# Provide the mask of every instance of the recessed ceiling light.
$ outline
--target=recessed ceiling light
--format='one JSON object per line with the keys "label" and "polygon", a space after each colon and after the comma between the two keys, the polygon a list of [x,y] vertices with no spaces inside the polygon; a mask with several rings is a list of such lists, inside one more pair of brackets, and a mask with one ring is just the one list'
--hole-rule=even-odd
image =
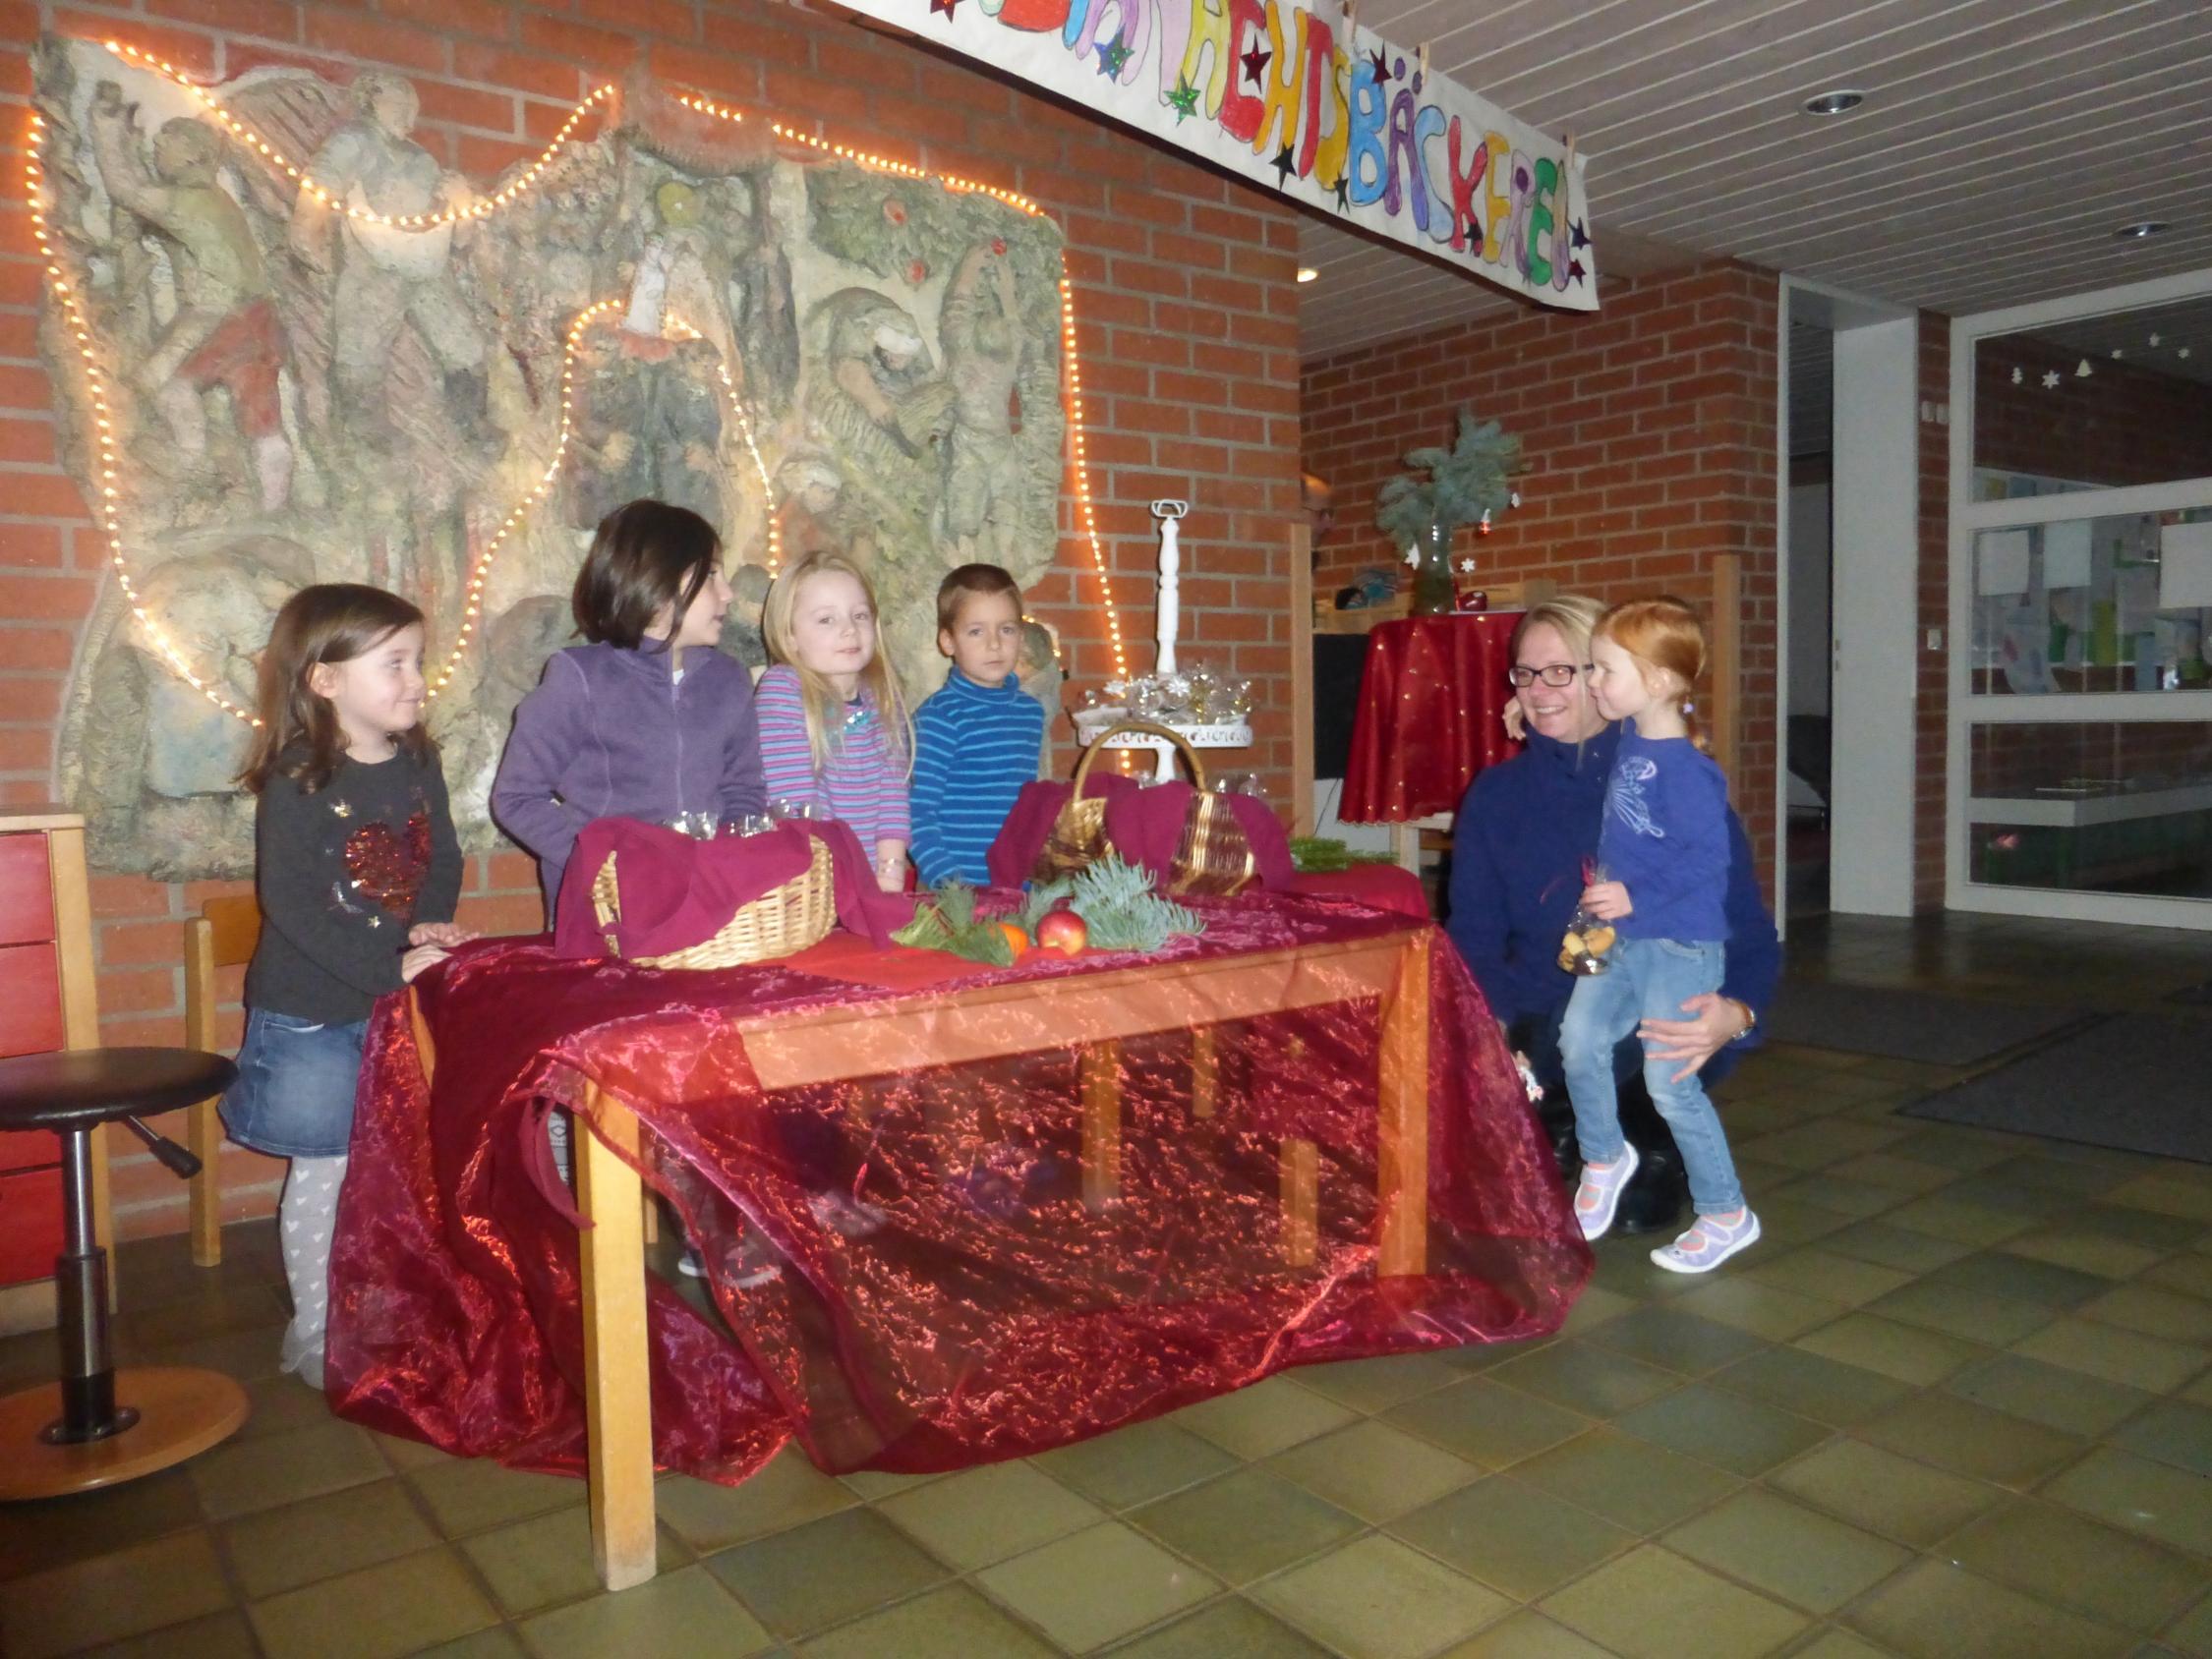
{"label": "recessed ceiling light", "polygon": [[1297,281],[1302,284],[1316,281],[1319,274],[1316,268],[1309,266],[1300,266],[1297,272]]}
{"label": "recessed ceiling light", "polygon": [[2145,220],[2119,227],[2112,233],[2117,240],[2141,240],[2161,234],[2169,228],[2165,221]]}
{"label": "recessed ceiling light", "polygon": [[1866,94],[1858,89],[1843,88],[1825,92],[1808,99],[1803,107],[1807,113],[1823,117],[1838,116],[1852,111],[1864,103]]}

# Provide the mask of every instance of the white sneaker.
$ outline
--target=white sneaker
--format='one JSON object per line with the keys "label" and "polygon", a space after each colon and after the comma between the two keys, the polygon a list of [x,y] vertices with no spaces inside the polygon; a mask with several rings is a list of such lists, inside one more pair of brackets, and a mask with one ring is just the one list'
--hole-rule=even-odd
{"label": "white sneaker", "polygon": [[1574,1203],[1576,1217],[1586,1240],[1596,1241],[1611,1229],[1623,1191],[1641,1161],[1636,1147],[1624,1143],[1623,1155],[1601,1171],[1585,1163]]}
{"label": "white sneaker", "polygon": [[1732,1225],[1723,1225],[1711,1216],[1702,1216],[1671,1243],[1651,1251],[1651,1260],[1658,1266],[1676,1273],[1699,1274],[1710,1272],[1737,1253],[1758,1241],[1762,1230],[1758,1217],[1745,1206],[1741,1219]]}

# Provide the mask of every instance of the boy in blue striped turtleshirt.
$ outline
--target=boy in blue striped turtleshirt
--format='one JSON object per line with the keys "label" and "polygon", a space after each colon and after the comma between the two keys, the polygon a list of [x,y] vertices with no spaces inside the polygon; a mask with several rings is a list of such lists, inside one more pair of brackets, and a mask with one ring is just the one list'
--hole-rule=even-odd
{"label": "boy in blue striped turtleshirt", "polygon": [[923,885],[934,885],[955,878],[979,887],[988,883],[987,854],[1023,784],[1037,777],[1045,720],[1044,706],[1021,689],[1017,675],[1024,623],[1020,590],[1005,569],[975,562],[956,569],[943,580],[938,594],[939,648],[953,662],[945,684],[914,712],[915,750],[911,777],[911,856]]}

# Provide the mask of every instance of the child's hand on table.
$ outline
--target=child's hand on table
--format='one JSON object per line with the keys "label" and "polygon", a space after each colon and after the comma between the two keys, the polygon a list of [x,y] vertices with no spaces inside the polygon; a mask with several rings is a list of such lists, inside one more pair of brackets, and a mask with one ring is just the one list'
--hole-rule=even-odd
{"label": "child's hand on table", "polygon": [[465,928],[455,922],[416,924],[409,932],[408,942],[411,946],[436,945],[447,948],[465,944],[482,937],[477,930]]}
{"label": "child's hand on table", "polygon": [[415,946],[404,953],[401,959],[401,973],[403,983],[411,983],[421,972],[449,955],[447,949],[437,944],[426,944]]}

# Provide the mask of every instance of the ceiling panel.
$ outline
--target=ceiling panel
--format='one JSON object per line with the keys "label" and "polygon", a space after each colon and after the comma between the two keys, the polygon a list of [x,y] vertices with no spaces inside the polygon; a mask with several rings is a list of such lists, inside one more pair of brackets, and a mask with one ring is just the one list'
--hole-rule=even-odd
{"label": "ceiling panel", "polygon": [[[1739,257],[1895,302],[1955,314],[2173,273],[2212,263],[2212,6],[2201,0],[1617,0],[1569,7],[1552,0],[1365,0],[1358,21],[1410,50],[1427,38],[1436,66],[1535,125],[1574,136],[1585,156],[1602,276],[1665,269],[1717,255]],[[1453,264],[1311,215],[1302,231],[1302,258],[1321,275],[1302,290],[1302,344],[1310,358],[1522,304]],[[1805,97],[1843,85],[1869,93],[1859,111],[1825,122],[1801,112]],[[2118,242],[2112,230],[2150,217],[2175,227],[2149,242]]]}

